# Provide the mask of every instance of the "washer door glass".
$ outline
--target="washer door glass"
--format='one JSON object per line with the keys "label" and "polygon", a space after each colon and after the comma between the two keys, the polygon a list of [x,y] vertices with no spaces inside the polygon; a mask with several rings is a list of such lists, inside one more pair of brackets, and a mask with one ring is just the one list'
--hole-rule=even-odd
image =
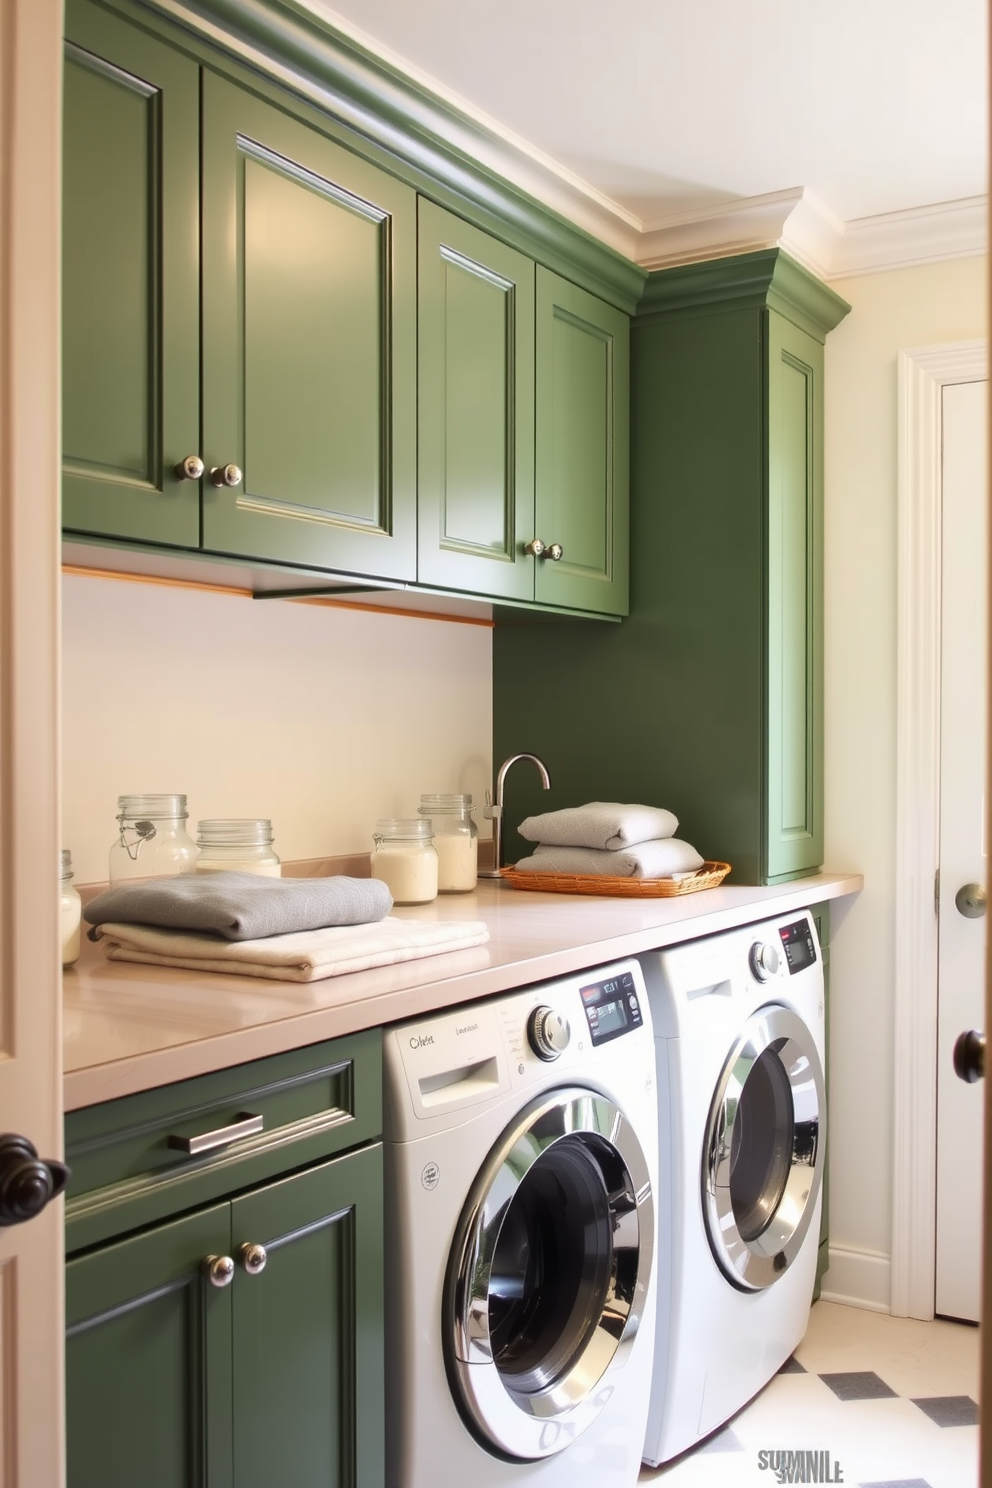
{"label": "washer door glass", "polygon": [[822,1177],[825,1106],[822,1066],[810,1030],[794,1011],[780,1006],[765,1006],[752,1015],[726,1061],[711,1107],[703,1153],[702,1188],[707,1233],[714,1256],[730,1281],[746,1291],[767,1287],[786,1271],[798,1255],[812,1220]]}
{"label": "washer door glass", "polygon": [[613,1102],[589,1090],[570,1088],[546,1094],[525,1109],[490,1154],[462,1214],[446,1278],[444,1332],[447,1369],[459,1407],[480,1442],[503,1455],[532,1461],[564,1449],[593,1421],[613,1393],[612,1372],[624,1362],[642,1315],[651,1266],[654,1230],[653,1200],[645,1157],[632,1129]]}

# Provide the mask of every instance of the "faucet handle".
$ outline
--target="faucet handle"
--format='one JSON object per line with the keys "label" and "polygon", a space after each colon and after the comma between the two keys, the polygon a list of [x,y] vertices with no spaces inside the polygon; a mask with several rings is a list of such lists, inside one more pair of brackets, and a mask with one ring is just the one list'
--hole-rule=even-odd
{"label": "faucet handle", "polygon": [[488,788],[485,792],[485,804],[483,810],[483,818],[489,820],[498,820],[502,817],[503,811],[502,805],[492,803],[491,794]]}

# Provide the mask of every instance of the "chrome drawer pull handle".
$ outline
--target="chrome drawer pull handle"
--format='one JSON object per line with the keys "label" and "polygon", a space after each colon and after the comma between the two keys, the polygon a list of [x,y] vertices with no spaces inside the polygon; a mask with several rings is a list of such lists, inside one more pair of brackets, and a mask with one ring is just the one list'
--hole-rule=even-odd
{"label": "chrome drawer pull handle", "polygon": [[220,1129],[188,1137],[170,1134],[167,1139],[167,1144],[170,1148],[181,1151],[189,1155],[199,1155],[224,1148],[241,1139],[261,1132],[264,1127],[264,1116],[241,1112],[234,1122]]}

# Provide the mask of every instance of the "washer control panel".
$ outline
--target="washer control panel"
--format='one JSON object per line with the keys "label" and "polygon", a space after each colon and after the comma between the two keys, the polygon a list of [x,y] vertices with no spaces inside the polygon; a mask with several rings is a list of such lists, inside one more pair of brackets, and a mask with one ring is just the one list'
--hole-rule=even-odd
{"label": "washer control panel", "polygon": [[632,972],[623,972],[616,976],[580,987],[580,994],[593,1045],[598,1046],[639,1028],[644,1022]]}
{"label": "washer control panel", "polygon": [[779,933],[790,975],[805,970],[816,963],[817,957],[816,946],[808,918],[804,917],[796,921],[779,927]]}

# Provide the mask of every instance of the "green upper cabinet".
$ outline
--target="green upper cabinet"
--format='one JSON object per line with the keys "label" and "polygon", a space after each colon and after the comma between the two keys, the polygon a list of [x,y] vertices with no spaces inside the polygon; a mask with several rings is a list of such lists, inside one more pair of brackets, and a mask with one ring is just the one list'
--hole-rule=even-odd
{"label": "green upper cabinet", "polygon": [[536,565],[535,598],[542,602],[603,614],[624,615],[628,609],[628,475],[629,321],[626,315],[541,266],[537,268],[536,377],[536,473],[535,532],[546,548]]}
{"label": "green upper cabinet", "polygon": [[[207,550],[403,579],[416,575],[416,193],[301,122],[212,73],[203,74],[203,456],[208,473],[203,482],[203,545]],[[243,472],[241,483],[217,488],[208,472],[233,465]]]}
{"label": "green upper cabinet", "polygon": [[419,204],[418,326],[419,420],[419,538],[418,577],[422,583],[521,600],[534,598],[534,559],[523,552],[534,533],[534,262],[422,197]]}
{"label": "green upper cabinet", "polygon": [[199,450],[199,69],[192,61],[145,33],[84,0],[72,0],[67,9],[64,82],[63,317],[63,525],[75,531],[193,547],[200,542],[199,484],[177,480],[172,466]]}

